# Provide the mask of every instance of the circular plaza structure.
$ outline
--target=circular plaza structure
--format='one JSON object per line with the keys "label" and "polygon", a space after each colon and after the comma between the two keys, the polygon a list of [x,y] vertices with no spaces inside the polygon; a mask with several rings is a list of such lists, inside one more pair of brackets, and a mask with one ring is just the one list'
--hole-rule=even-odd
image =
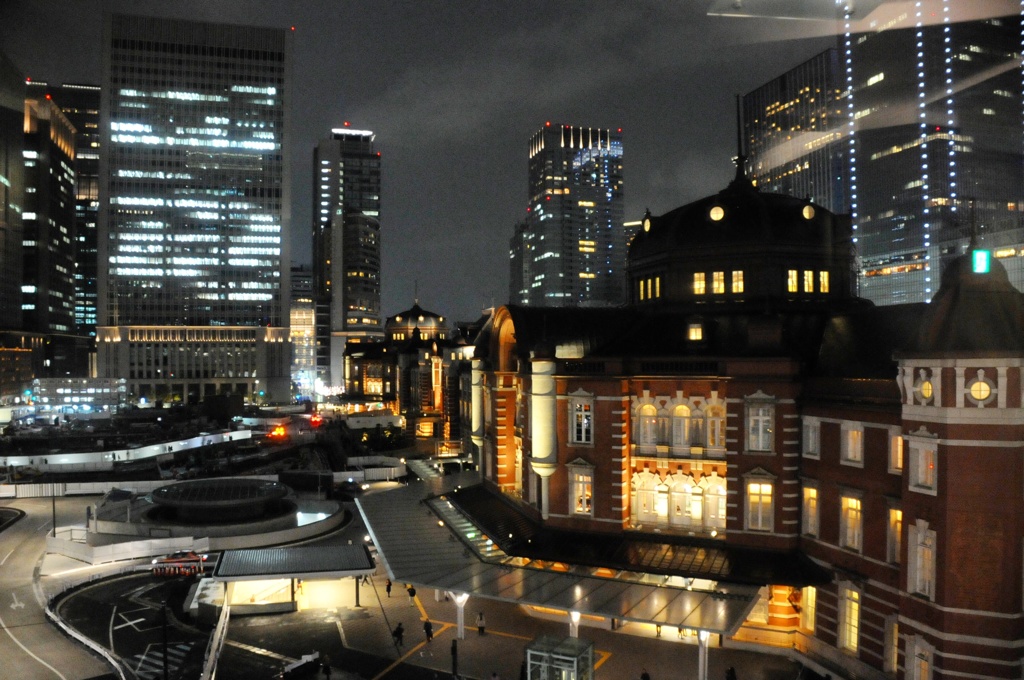
{"label": "circular plaza structure", "polygon": [[290,489],[280,482],[253,478],[215,478],[180,482],[160,487],[152,491],[151,498],[154,506],[147,514],[151,521],[170,522],[182,524],[199,525],[244,523],[271,519],[296,513],[296,504],[287,498]]}

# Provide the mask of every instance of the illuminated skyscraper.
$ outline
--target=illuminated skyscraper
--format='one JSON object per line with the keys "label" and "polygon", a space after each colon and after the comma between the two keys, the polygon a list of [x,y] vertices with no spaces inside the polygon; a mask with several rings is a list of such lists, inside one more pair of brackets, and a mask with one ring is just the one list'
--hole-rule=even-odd
{"label": "illuminated skyscraper", "polygon": [[748,142],[747,152],[751,160],[748,174],[762,190],[808,199],[837,213],[846,212],[846,171],[848,164],[840,130],[846,121],[846,114],[837,51],[829,49],[743,97],[743,120]]}
{"label": "illuminated skyscraper", "polygon": [[69,334],[74,332],[75,290],[75,178],[74,169],[75,147],[75,129],[49,96],[26,99],[24,120],[25,138],[24,156],[26,187],[22,249],[24,271],[21,291],[23,323],[26,330],[41,333]]}
{"label": "illuminated skyscraper", "polygon": [[380,308],[381,282],[380,228],[381,156],[374,148],[374,132],[344,128],[332,129],[330,137],[320,141],[314,151],[314,183],[313,284],[318,308],[328,313],[317,313],[317,376],[330,390],[344,386],[344,352],[347,344],[381,340],[384,335]]}
{"label": "illuminated skyscraper", "polygon": [[906,3],[872,2],[858,7],[855,15],[838,19],[843,28],[834,57],[830,50],[746,96],[744,112],[752,173],[762,187],[808,197],[853,216],[860,269],[860,295],[881,304],[930,301],[945,263],[966,251],[974,233],[977,243],[1001,259],[1013,285],[1024,291],[1024,165],[1020,9],[1007,2],[1001,11],[1015,13],[996,18],[980,3],[924,0],[909,8]]}
{"label": "illuminated skyscraper", "polygon": [[76,331],[80,336],[95,336],[97,295],[97,222],[99,209],[98,184],[100,141],[99,129],[100,87],[95,85],[69,84],[51,86],[44,82],[31,81],[29,85],[29,93],[48,94],[75,128],[75,152],[74,163],[75,185],[75,237],[76,243],[74,268],[75,290],[74,310]]}
{"label": "illuminated skyscraper", "polygon": [[622,131],[568,126],[553,126],[549,123],[530,138],[528,171],[529,183],[529,202],[525,229],[517,229],[511,245],[512,282],[523,281],[519,292],[511,291],[514,303],[538,306],[572,307],[622,304],[626,296],[625,266],[629,233],[624,224]]}
{"label": "illuminated skyscraper", "polygon": [[21,330],[22,313],[20,292],[22,283],[22,215],[24,196],[24,113],[26,89],[24,77],[4,54],[0,52],[0,329]]}
{"label": "illuminated skyscraper", "polygon": [[102,153],[100,172],[98,359],[100,377],[126,377],[134,397],[193,402],[216,393],[260,394],[269,401],[289,398],[288,277],[287,223],[289,207],[286,136],[289,98],[290,39],[286,30],[116,15],[106,19],[101,115]]}

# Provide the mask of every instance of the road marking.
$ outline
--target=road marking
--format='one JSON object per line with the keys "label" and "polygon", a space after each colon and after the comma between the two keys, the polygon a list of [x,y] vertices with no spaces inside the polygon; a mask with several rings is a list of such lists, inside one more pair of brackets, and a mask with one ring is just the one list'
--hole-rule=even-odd
{"label": "road marking", "polygon": [[11,592],[11,594],[13,601],[10,607],[12,610],[17,609],[24,609],[25,603],[19,601],[16,596],[17,593]]}
{"label": "road marking", "polygon": [[2,566],[13,553],[14,551],[13,549],[2,559],[4,560],[0,560],[0,566]]}
{"label": "road marking", "polygon": [[349,646],[347,642],[345,633],[342,624],[341,620],[336,620],[337,630],[338,628],[340,638],[343,646],[347,648]]}
{"label": "road marking", "polygon": [[[127,618],[122,615],[122,618],[125,618],[125,623],[118,625],[113,627],[113,630],[118,630],[130,626],[135,627],[134,624],[145,621],[145,618],[141,618],[133,620],[127,620]],[[134,629],[137,631],[140,629],[136,628]]]}
{"label": "road marking", "polygon": [[42,665],[50,670],[62,680],[67,680],[66,676],[65,676],[52,666],[47,663],[33,653],[13,635],[0,616],[0,626],[7,634],[11,639],[16,644],[27,654],[37,661]]}
{"label": "road marking", "polygon": [[51,523],[48,519],[47,521],[42,524],[38,527],[37,527],[36,531],[38,531],[46,527]]}
{"label": "road marking", "polygon": [[113,625],[117,608],[117,605],[114,605],[112,610],[109,624],[108,628],[109,648],[112,654],[115,653],[114,649]]}

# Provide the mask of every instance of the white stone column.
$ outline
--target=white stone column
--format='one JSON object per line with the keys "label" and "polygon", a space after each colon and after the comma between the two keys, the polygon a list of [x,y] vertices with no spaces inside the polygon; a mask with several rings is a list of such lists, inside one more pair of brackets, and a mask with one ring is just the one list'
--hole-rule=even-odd
{"label": "white stone column", "polygon": [[531,430],[531,468],[541,479],[541,511],[542,519],[547,519],[549,515],[549,478],[556,470],[558,433],[557,428],[557,404],[556,385],[554,376],[556,365],[552,359],[536,358],[532,361],[530,422]]}
{"label": "white stone column", "polygon": [[708,680],[708,640],[710,635],[708,631],[704,630],[698,630],[698,672],[697,676],[698,680]]}
{"label": "white stone column", "polygon": [[482,447],[484,435],[484,410],[483,387],[484,382],[483,367],[483,359],[473,359],[471,366],[471,439],[478,453],[482,453]]}
{"label": "white stone column", "polygon": [[469,593],[460,593],[456,594],[450,592],[449,594],[456,605],[457,611],[457,630],[456,637],[461,640],[465,640],[465,605],[468,600]]}

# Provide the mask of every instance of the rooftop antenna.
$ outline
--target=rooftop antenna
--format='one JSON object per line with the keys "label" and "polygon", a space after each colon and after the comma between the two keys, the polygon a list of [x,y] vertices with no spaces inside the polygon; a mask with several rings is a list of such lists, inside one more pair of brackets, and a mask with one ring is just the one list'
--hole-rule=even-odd
{"label": "rooftop antenna", "polygon": [[414,304],[418,304],[418,279],[414,279]]}

